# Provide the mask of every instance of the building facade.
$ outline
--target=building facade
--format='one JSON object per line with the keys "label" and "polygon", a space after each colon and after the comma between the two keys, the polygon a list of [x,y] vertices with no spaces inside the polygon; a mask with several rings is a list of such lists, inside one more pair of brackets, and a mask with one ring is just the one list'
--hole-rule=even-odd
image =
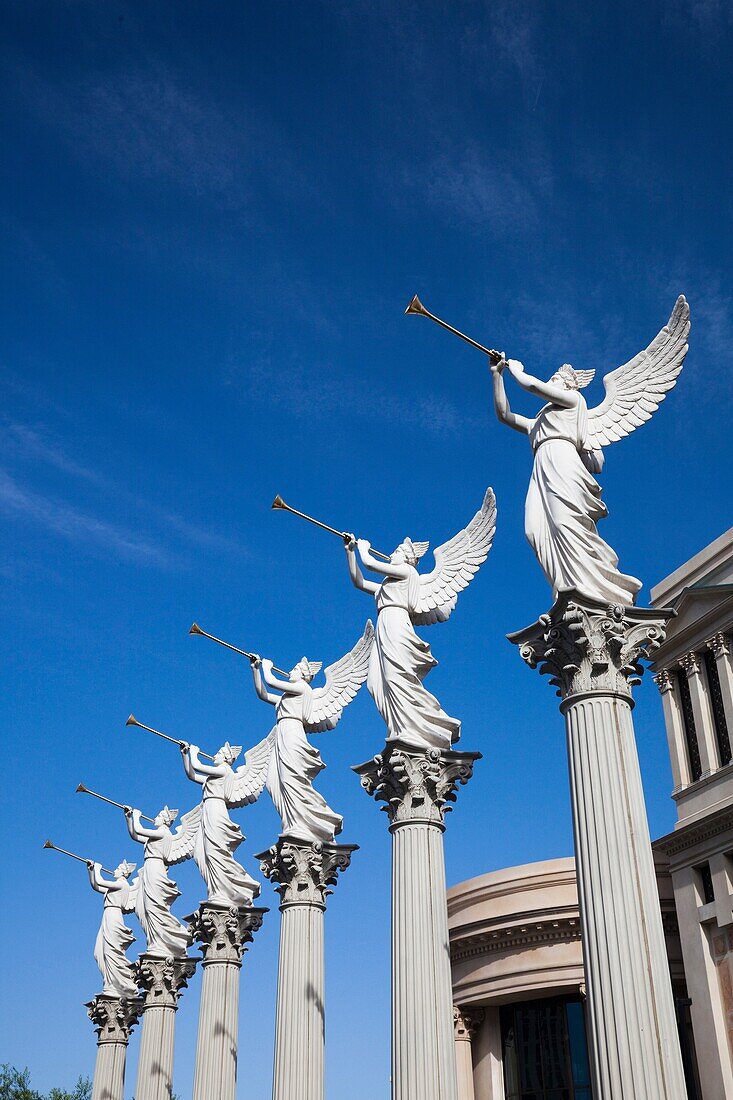
{"label": "building facade", "polygon": [[[672,767],[677,819],[674,831],[652,844],[689,1099],[694,1100],[733,1100],[733,648],[733,528],[652,589],[652,605],[676,610],[652,670],[660,692]],[[491,872],[452,887],[448,892],[456,1051],[460,1100],[592,1100],[584,1020],[584,975],[574,860],[569,857]]]}

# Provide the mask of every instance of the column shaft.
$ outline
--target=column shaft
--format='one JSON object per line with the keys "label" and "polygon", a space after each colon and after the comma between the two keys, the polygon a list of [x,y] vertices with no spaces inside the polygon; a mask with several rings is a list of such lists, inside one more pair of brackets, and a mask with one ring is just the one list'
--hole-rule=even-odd
{"label": "column shaft", "polygon": [[684,1097],[685,1093],[659,902],[629,702],[617,698],[593,696],[568,705],[566,715],[580,910],[587,981],[591,1055],[601,1087],[597,1100],[658,1100]]}
{"label": "column shaft", "polygon": [[235,1100],[236,1092],[240,964],[233,962],[218,962],[209,966],[204,966],[201,997],[193,1095],[193,1100]]}
{"label": "column shaft", "polygon": [[484,1018],[473,1044],[474,1080],[475,1100],[505,1100],[502,1045],[501,1038],[500,1013],[498,1007],[486,1006],[484,1010]]}
{"label": "column shaft", "polygon": [[261,925],[266,909],[251,907],[232,908],[207,902],[189,920],[192,937],[201,943],[203,954],[203,971],[193,1093],[193,1100],[236,1100],[236,1092],[239,1020],[239,991],[241,962],[245,947]]}
{"label": "column shaft", "polygon": [[392,914],[392,1100],[457,1100],[456,1067],[443,840],[444,816],[456,796],[456,787],[470,780],[478,753],[418,748],[397,740],[388,742],[382,754],[355,768],[366,791],[385,803],[393,836]]}
{"label": "column shaft", "polygon": [[137,1100],[170,1100],[172,1093],[175,1015],[176,1009],[171,1006],[146,1007],[144,1011],[141,1033],[135,1096]]}
{"label": "column shaft", "polygon": [[339,873],[347,869],[356,846],[309,840],[284,834],[272,848],[258,856],[262,871],[275,884],[281,899],[281,917],[273,1085],[273,1100],[325,1100],[325,1005],[324,918],[327,897],[338,880]]}
{"label": "column shaft", "polygon": [[396,1100],[456,1100],[456,1069],[442,827],[422,822],[393,826],[392,931],[393,1002],[392,1007],[392,1057],[393,1095]]}
{"label": "column shaft", "polygon": [[97,1031],[98,1044],[93,1083],[92,1100],[123,1100],[127,1049],[130,1034],[138,1019],[142,1006],[140,999],[124,1000],[101,993],[87,1004],[87,1012]]}
{"label": "column shaft", "polygon": [[273,1100],[323,1100],[325,1093],[324,1058],[325,1023],[324,1012],[325,983],[323,909],[312,905],[293,905],[282,911],[280,941],[276,1022]]}

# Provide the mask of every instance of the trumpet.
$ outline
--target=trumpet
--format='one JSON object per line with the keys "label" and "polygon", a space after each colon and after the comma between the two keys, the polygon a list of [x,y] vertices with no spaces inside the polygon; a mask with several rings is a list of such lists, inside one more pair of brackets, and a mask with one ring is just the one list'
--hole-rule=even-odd
{"label": "trumpet", "polygon": [[[126,726],[133,726],[144,729],[172,743],[176,744],[181,748],[187,746],[187,742],[172,737],[140,722],[131,713],[126,722]],[[214,762],[215,757],[200,750],[200,755]]]}
{"label": "trumpet", "polygon": [[[80,782],[77,787],[75,793],[86,793],[96,798],[113,806],[125,810],[125,805],[118,802],[88,788]],[[140,814],[141,819],[149,822],[155,825],[155,819],[143,814]]]}
{"label": "trumpet", "polygon": [[[50,849],[66,855],[71,858],[84,863],[88,865],[94,862],[94,861],[78,855],[57,846],[48,838],[43,845],[43,849]],[[101,870],[110,875],[114,875],[114,872],[102,866]]]}
{"label": "trumpet", "polygon": [[[256,660],[258,655],[244,650],[233,645],[203,630],[194,622],[189,630],[189,635],[198,635],[203,636],[212,640],[224,647],[246,657],[251,663]],[[289,673],[273,665],[272,670],[285,678],[289,678]]]}
{"label": "trumpet", "polygon": [[504,357],[502,353],[484,346],[441,319],[426,309],[416,294],[405,309],[405,315],[418,315],[427,317],[448,331],[457,336],[488,356],[494,364],[501,362]]}
{"label": "trumpet", "polygon": [[[271,506],[275,510],[284,510],[304,519],[313,524],[328,532],[338,536],[343,541],[345,541],[348,533],[344,531],[340,531],[334,527],[323,522],[287,504],[279,494],[277,494]],[[381,552],[372,547],[371,552],[374,556],[386,562],[391,560],[390,555]]]}

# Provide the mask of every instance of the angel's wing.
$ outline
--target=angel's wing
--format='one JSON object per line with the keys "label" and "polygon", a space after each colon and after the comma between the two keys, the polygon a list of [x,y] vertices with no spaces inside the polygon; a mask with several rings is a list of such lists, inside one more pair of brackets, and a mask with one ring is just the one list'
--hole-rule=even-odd
{"label": "angel's wing", "polygon": [[310,713],[303,726],[310,732],[318,732],[335,728],[345,707],[354,697],[367,676],[369,657],[373,641],[374,631],[372,622],[368,619],[362,636],[351,651],[325,670],[326,684],[313,691]]}
{"label": "angel's wing", "polygon": [[195,842],[201,821],[202,805],[199,804],[181,817],[180,824],[171,837],[166,861],[170,864],[177,864],[193,856]]}
{"label": "angel's wing", "polygon": [[414,624],[423,625],[446,621],[456,605],[458,594],[465,589],[487,557],[492,544],[496,526],[496,502],[493,490],[488,487],[481,507],[466,528],[435,550],[435,567],[431,573],[420,576],[419,600],[410,615]]}
{"label": "angel's wing", "polygon": [[245,753],[244,764],[237,768],[228,779],[225,791],[227,806],[237,808],[256,802],[264,787],[270,758],[275,743],[277,727],[275,726],[264,740]]}
{"label": "angel's wing", "polygon": [[684,296],[680,294],[668,323],[658,334],[649,346],[628,362],[606,375],[604,381],[606,396],[602,403],[588,412],[586,447],[590,450],[596,450],[622,438],[650,419],[678,378],[688,349],[687,339],[690,327],[689,306]]}

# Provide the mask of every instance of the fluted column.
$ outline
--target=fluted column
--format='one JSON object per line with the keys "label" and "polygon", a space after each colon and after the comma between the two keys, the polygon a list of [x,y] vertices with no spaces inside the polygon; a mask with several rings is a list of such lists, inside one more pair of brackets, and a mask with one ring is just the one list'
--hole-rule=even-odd
{"label": "fluted column", "polygon": [[457,1085],[458,1100],[475,1100],[472,1043],[479,1026],[483,1019],[483,1010],[454,1006],[453,1012],[454,1018],[454,1035],[456,1051]]}
{"label": "fluted column", "polygon": [[85,1006],[97,1032],[97,1052],[94,1074],[92,1100],[123,1100],[127,1049],[131,1031],[137,1022],[142,1008],[142,1001],[138,998],[127,1000],[100,994]]}
{"label": "fluted column", "polygon": [[193,916],[188,919],[193,939],[201,945],[203,972],[193,1094],[193,1100],[236,1100],[239,997],[239,975],[246,946],[260,927],[267,909],[255,907],[230,907],[204,902]]}
{"label": "fluted column", "polygon": [[670,612],[607,605],[570,591],[561,593],[551,611],[530,627],[510,636],[529,665],[549,675],[560,696],[566,727],[581,921],[586,975],[589,1035],[595,1100],[684,1100],[686,1094],[651,847],[632,719],[631,685],[639,683],[643,670],[640,664],[663,642]]}
{"label": "fluted column", "polygon": [[349,866],[352,853],[358,846],[311,842],[285,835],[268,851],[259,856],[262,871],[276,886],[281,899],[281,920],[273,1086],[273,1100],[324,1100],[325,1092],[324,1050],[325,1046],[324,916],[327,897],[337,882],[338,874]]}
{"label": "fluted column", "polygon": [[362,787],[378,801],[385,801],[393,842],[392,907],[392,1100],[457,1100],[456,1068],[443,841],[444,815],[456,797],[455,787],[470,780],[478,753],[418,749],[398,741],[390,741],[380,755],[354,769],[361,777]]}
{"label": "fluted column", "polygon": [[165,958],[145,953],[140,956],[136,968],[136,980],[144,993],[142,1024],[135,1096],[136,1100],[171,1100],[173,1071],[175,1016],[180,995],[195,971],[196,960],[186,956]]}

